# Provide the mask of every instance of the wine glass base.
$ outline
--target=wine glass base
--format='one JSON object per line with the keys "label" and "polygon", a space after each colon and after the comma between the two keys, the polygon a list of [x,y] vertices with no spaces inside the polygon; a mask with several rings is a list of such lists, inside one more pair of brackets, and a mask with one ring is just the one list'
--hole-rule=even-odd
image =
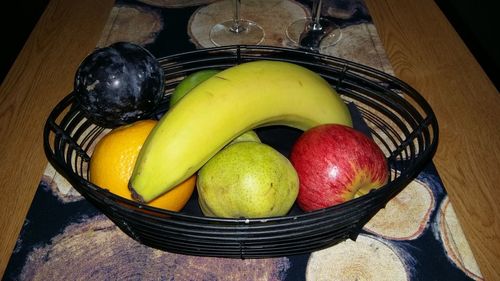
{"label": "wine glass base", "polygon": [[263,28],[256,23],[252,21],[246,20],[239,20],[239,24],[236,28],[233,19],[228,21],[224,22],[214,25],[211,30],[209,35],[210,39],[214,45],[218,46],[233,45],[258,45],[262,43],[264,39],[264,32]]}
{"label": "wine glass base", "polygon": [[289,25],[286,30],[286,35],[293,45],[300,48],[314,51],[318,51],[332,46],[340,41],[342,34],[341,29],[336,24],[329,20],[321,17],[319,22],[321,27],[320,29],[315,28],[313,20],[310,18],[304,18],[296,21]]}

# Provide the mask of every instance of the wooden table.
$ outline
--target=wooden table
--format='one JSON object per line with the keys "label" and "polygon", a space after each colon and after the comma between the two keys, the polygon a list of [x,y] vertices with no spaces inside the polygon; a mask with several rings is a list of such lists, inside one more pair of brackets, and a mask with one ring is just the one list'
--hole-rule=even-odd
{"label": "wooden table", "polygon": [[[437,116],[440,126],[440,144],[434,160],[484,276],[488,280],[500,280],[500,208],[497,200],[500,194],[500,95],[447,20],[432,0],[366,0],[384,45],[397,76],[415,88],[429,101]],[[92,51],[95,46],[114,1],[89,0],[85,1],[52,0],[11,69],[0,89],[0,135],[2,139],[0,149],[0,191],[0,274],[3,274],[44,169],[47,163],[42,147],[42,129],[46,118],[57,102],[71,91],[74,72],[85,55]]]}

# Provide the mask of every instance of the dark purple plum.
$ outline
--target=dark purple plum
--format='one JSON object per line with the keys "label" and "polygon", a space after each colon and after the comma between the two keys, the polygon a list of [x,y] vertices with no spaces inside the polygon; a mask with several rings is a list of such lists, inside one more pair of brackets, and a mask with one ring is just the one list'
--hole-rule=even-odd
{"label": "dark purple plum", "polygon": [[163,95],[163,71],[160,64],[152,54],[144,48],[135,44],[124,42],[118,42],[106,47],[98,49],[87,56],[80,65],[75,75],[75,96],[87,118],[102,127],[112,128],[146,118],[156,109]]}

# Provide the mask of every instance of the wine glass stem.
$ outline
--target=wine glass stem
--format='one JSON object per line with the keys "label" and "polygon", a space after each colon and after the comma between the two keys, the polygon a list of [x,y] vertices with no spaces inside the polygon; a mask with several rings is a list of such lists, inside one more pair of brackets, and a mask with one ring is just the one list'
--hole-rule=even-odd
{"label": "wine glass stem", "polygon": [[313,20],[310,27],[312,30],[319,31],[323,29],[323,28],[320,23],[321,12],[322,4],[322,0],[315,0],[313,1],[312,18]]}
{"label": "wine glass stem", "polygon": [[233,0],[233,24],[231,28],[230,29],[231,32],[239,33],[244,31],[245,29],[245,27],[241,24],[240,19],[240,7],[241,3],[239,2],[242,0]]}

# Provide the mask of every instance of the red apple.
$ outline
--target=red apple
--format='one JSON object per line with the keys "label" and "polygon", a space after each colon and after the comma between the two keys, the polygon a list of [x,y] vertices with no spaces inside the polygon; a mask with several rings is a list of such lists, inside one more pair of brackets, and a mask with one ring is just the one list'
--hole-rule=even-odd
{"label": "red apple", "polygon": [[389,172],[386,158],[378,145],[370,138],[359,131],[347,126],[334,124],[326,124],[309,129],[302,134],[293,146],[291,154],[291,161],[299,176],[300,186],[297,202],[300,208],[305,211],[311,211],[339,204],[367,193],[371,190],[383,186],[388,180]]}

